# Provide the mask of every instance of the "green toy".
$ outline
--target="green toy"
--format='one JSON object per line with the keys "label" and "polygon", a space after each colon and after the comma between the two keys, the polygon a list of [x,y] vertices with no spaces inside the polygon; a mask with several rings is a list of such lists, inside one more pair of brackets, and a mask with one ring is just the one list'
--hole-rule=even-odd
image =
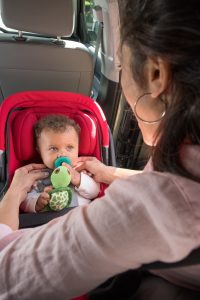
{"label": "green toy", "polygon": [[66,207],[69,207],[70,204],[72,199],[72,193],[71,188],[68,187],[70,183],[71,179],[71,176],[69,172],[66,167],[62,166],[60,166],[53,171],[51,175],[51,180],[53,188],[50,192],[51,197],[48,206],[49,204],[50,209],[54,211],[59,211]]}
{"label": "green toy", "polygon": [[71,175],[66,167],[61,165],[64,162],[68,163],[66,164],[71,164],[71,160],[67,157],[60,157],[54,162],[54,166],[56,167],[52,173],[50,178],[53,188],[49,193],[51,197],[47,207],[43,210],[46,211],[52,210],[55,211],[59,211],[67,207],[69,207],[72,199],[72,191],[69,185],[71,181]]}

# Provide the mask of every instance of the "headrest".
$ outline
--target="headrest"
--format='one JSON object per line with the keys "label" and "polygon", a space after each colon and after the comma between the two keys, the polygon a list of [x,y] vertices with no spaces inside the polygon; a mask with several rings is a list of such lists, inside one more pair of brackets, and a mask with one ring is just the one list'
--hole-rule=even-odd
{"label": "headrest", "polygon": [[[40,112],[33,108],[29,110],[20,111],[16,112],[16,113],[11,125],[11,134],[13,142],[15,155],[17,159],[22,162],[30,161],[34,161],[37,155],[36,147],[34,139],[34,125],[40,118],[52,113],[57,113],[57,112]],[[73,119],[78,123],[81,129],[80,137],[79,150],[79,155],[93,155],[97,144],[97,130],[95,122],[92,117],[88,115],[81,111],[75,113],[62,113],[64,114]]]}
{"label": "headrest", "polygon": [[0,0],[0,8],[2,20],[7,27],[21,31],[25,31],[50,36],[71,36],[73,32],[74,28],[75,6],[75,0],[16,0]]}

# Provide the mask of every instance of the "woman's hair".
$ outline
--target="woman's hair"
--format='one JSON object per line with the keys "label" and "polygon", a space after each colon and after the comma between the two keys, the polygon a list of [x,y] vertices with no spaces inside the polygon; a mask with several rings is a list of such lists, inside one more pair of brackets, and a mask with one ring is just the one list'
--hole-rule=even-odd
{"label": "woman's hair", "polygon": [[[200,144],[200,0],[119,0],[120,11],[121,15],[121,45],[126,44],[130,48],[133,59],[131,63],[132,73],[134,79],[141,87],[145,88],[145,73],[143,72],[145,63],[148,57],[152,58],[158,56],[167,61],[170,65],[172,77],[168,91],[171,97],[169,105],[165,116],[160,124],[158,131],[159,140],[153,151],[153,164],[156,171],[167,171],[178,174],[200,181],[200,179],[191,174],[182,166],[180,158],[180,148],[186,140],[193,144]],[[166,100],[166,94],[161,96]]]}
{"label": "woman's hair", "polygon": [[78,124],[72,119],[71,119],[64,115],[58,114],[51,114],[39,119],[39,121],[35,124],[34,128],[36,141],[38,140],[43,130],[50,130],[56,132],[63,132],[73,127],[79,137],[80,132],[80,128]]}

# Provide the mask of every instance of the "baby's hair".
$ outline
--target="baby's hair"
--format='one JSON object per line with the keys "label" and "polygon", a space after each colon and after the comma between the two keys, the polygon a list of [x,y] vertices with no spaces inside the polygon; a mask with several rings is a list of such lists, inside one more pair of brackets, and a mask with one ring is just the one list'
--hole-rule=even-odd
{"label": "baby's hair", "polygon": [[80,126],[72,119],[64,115],[58,114],[52,114],[44,117],[39,120],[38,121],[35,125],[34,128],[35,136],[36,140],[38,140],[40,136],[42,131],[46,129],[49,130],[51,130],[55,132],[63,132],[70,127],[74,128],[78,136],[80,135]]}

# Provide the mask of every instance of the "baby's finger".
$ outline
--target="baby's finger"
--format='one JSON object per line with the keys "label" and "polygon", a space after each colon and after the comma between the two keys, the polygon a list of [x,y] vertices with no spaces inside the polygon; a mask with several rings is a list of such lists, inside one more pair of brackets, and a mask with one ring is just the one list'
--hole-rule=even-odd
{"label": "baby's finger", "polygon": [[46,205],[42,204],[42,202],[38,203],[37,203],[35,208],[37,212],[41,211],[45,206]]}
{"label": "baby's finger", "polygon": [[69,165],[65,163],[62,163],[62,166],[65,166],[70,174],[73,173],[73,168]]}
{"label": "baby's finger", "polygon": [[63,161],[62,166],[64,166],[68,169],[72,168],[71,167],[70,165],[64,162]]}
{"label": "baby's finger", "polygon": [[43,192],[41,196],[42,196],[42,199],[50,199],[50,196],[48,192]]}
{"label": "baby's finger", "polygon": [[50,199],[47,199],[43,198],[41,202],[41,203],[43,207],[47,205],[48,204]]}
{"label": "baby's finger", "polygon": [[44,192],[47,193],[48,193],[52,190],[52,186],[48,186],[44,188]]}

